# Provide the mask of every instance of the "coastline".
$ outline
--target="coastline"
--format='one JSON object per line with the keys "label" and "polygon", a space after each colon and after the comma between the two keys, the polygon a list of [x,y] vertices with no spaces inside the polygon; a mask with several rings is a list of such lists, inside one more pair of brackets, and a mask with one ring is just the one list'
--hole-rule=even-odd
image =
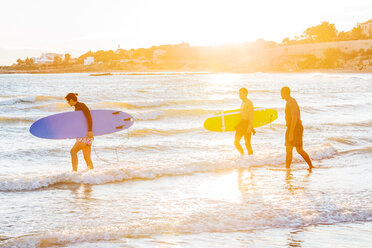
{"label": "coastline", "polygon": [[230,73],[242,74],[257,73],[321,73],[372,73],[372,69],[366,69],[362,70],[356,69],[320,69],[288,71],[280,71],[268,70],[258,71],[248,70],[244,71],[240,70],[226,70],[222,71],[216,70],[171,70],[131,70],[76,70],[56,69],[34,70],[0,70],[0,74],[56,74],[79,73],[91,73],[91,76],[101,76],[124,75],[161,75],[169,73],[188,73],[207,74]]}

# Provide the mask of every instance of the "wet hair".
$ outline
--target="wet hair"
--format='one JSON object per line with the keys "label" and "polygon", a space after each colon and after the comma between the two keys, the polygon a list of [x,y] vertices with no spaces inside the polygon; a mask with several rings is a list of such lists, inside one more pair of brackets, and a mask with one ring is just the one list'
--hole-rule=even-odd
{"label": "wet hair", "polygon": [[248,94],[248,90],[246,88],[242,88],[238,91],[244,94],[246,97]]}
{"label": "wet hair", "polygon": [[288,87],[282,87],[281,92],[285,93],[289,95],[290,95],[290,88]]}
{"label": "wet hair", "polygon": [[74,100],[72,101],[77,101],[77,99],[78,93],[68,93],[65,97],[65,98],[67,101]]}

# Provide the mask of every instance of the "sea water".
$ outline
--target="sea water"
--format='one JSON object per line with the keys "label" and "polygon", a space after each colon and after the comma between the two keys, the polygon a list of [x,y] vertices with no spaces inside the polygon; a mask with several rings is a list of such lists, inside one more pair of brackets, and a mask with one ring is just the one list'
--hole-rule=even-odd
{"label": "sea water", "polygon": [[[370,247],[372,238],[372,74],[325,74],[321,73],[303,74],[219,74],[166,73],[159,75],[118,75],[93,77],[88,74],[18,74],[0,75],[0,247]],[[78,173],[71,173],[70,150],[76,140],[50,140],[33,137],[28,130],[33,122],[48,115],[74,110],[63,99],[68,92],[79,92],[79,100],[93,109],[112,109],[127,112],[135,117],[135,124],[129,130],[95,138],[92,156],[95,170],[87,170],[82,154],[79,155]],[[204,130],[203,123],[206,118],[221,111],[240,108],[238,89],[245,86],[255,107],[273,108],[278,111],[279,118],[270,125],[258,128],[252,139],[254,155],[241,158],[233,146],[234,132],[217,133]],[[307,165],[295,151],[291,172],[285,170],[285,150],[284,143],[285,123],[284,112],[285,102],[280,96],[280,88],[288,85],[292,90],[292,95],[299,103],[304,130],[304,148],[309,154],[316,168],[311,172],[307,171]]]}

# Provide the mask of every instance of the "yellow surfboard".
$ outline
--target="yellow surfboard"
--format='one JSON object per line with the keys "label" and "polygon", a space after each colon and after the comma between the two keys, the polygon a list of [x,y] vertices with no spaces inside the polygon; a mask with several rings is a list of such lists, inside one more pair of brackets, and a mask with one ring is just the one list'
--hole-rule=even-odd
{"label": "yellow surfboard", "polygon": [[[206,119],[204,123],[204,127],[208,130],[218,132],[231,131],[235,131],[235,127],[240,121],[240,109],[236,109],[234,110],[224,111],[211,117]],[[253,127],[255,128],[263,126],[270,123],[274,121],[278,118],[278,114],[275,109],[259,108],[254,108],[254,118]]]}

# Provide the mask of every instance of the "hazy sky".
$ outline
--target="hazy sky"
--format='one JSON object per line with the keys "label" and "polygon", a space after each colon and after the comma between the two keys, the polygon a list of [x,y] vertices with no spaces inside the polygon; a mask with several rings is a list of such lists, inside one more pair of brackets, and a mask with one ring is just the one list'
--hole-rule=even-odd
{"label": "hazy sky", "polygon": [[90,50],[109,49],[116,49],[119,43],[122,48],[150,47],[154,45],[188,42],[192,45],[210,45],[234,42],[254,41],[260,38],[279,42],[286,37],[292,38],[296,35],[300,35],[308,27],[320,24],[321,21],[328,21],[335,24],[338,30],[349,30],[359,22],[364,22],[372,18],[372,0],[313,0],[309,1],[291,0],[143,0],[1,0],[0,15],[0,65],[12,60],[12,54],[26,53],[32,48],[36,54],[41,51],[64,52],[73,50],[83,52]]}

